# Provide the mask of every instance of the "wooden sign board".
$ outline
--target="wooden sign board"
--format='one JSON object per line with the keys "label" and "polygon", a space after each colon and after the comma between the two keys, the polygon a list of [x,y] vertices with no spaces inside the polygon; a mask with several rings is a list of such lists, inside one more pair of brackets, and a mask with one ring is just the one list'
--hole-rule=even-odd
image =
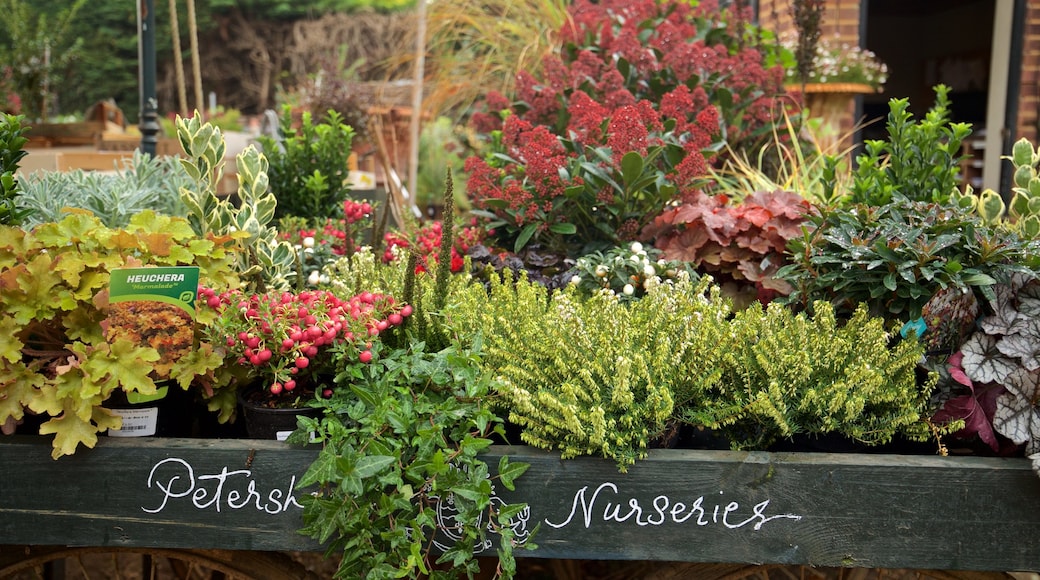
{"label": "wooden sign board", "polygon": [[[659,450],[621,475],[612,462],[590,458],[560,460],[557,455],[525,447],[493,447],[485,459],[494,467],[502,454],[532,465],[513,492],[497,487],[498,502],[527,502],[530,509],[511,522],[521,541],[535,541],[537,550],[516,552],[519,557],[796,564],[819,566],[1011,571],[1040,569],[1040,482],[1025,459],[965,458],[845,454]],[[0,437],[0,544],[49,544],[264,550],[320,550],[320,546],[296,532],[302,524],[297,483],[318,450],[254,440],[104,439],[98,446],[55,461],[50,458],[50,441],[40,438]],[[526,535],[539,526],[533,539]]]}

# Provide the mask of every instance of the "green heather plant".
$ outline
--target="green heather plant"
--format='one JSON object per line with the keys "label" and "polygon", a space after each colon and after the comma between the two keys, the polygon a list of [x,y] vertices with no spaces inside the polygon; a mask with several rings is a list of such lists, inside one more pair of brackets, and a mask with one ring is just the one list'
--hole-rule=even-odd
{"label": "green heather plant", "polygon": [[[201,278],[214,287],[227,287],[238,283],[230,266],[235,257],[233,238],[221,236],[198,236],[183,218],[173,218],[146,211],[134,216],[125,229],[110,229],[84,211],[75,211],[59,222],[42,224],[30,231],[0,225],[0,331],[6,337],[0,348],[0,424],[22,419],[25,411],[46,416],[39,434],[54,434],[53,457],[72,454],[80,444],[93,448],[99,432],[121,426],[120,418],[101,406],[116,389],[128,393],[155,394],[156,388],[152,373],[161,357],[156,348],[136,344],[127,339],[107,340],[102,324],[107,315],[107,293],[111,270],[123,267],[192,265],[201,267]],[[175,361],[167,372],[186,390],[197,376],[207,375],[223,362],[208,345],[201,345],[191,355]]]}
{"label": "green heather plant", "polygon": [[865,307],[858,308],[844,325],[838,321],[828,302],[816,303],[813,317],[793,312],[775,302],[764,308],[758,303],[736,314],[718,347],[723,354],[716,363],[721,374],[717,382],[696,402],[679,410],[678,415],[691,424],[720,430],[736,449],[764,449],[774,442],[800,434],[838,434],[869,445],[888,443],[897,433],[922,441],[933,433],[926,421],[933,378],[920,385],[914,372],[924,350],[917,341],[902,341],[890,347],[893,336],[883,319],[869,316]]}
{"label": "green heather plant", "polygon": [[489,295],[480,291],[457,297],[445,316],[464,334],[476,333],[483,337],[486,365],[500,380],[501,408],[509,411],[509,420],[523,428],[521,440],[534,446],[560,451],[563,458],[594,454],[614,460],[622,471],[644,456],[652,441],[665,432],[677,406],[695,401],[719,378],[720,344],[724,343],[730,307],[707,278],[696,285],[680,273],[675,283],[650,282],[642,299],[624,304],[611,292],[600,292],[584,300],[574,286],[550,296],[546,288],[523,278],[493,277]]}
{"label": "green heather plant", "polygon": [[865,153],[857,158],[858,168],[854,174],[850,195],[846,198],[849,203],[864,203],[877,206],[901,199],[939,203],[947,203],[958,188],[962,142],[971,132],[971,124],[950,122],[949,88],[940,84],[935,87],[936,101],[922,120],[914,123],[908,99],[890,99],[890,110],[886,124],[889,137],[885,140],[869,140],[864,142]]}
{"label": "green heather plant", "polygon": [[495,495],[498,486],[512,491],[514,482],[529,466],[502,457],[494,471],[478,454],[492,444],[492,434],[504,435],[502,421],[491,408],[496,384],[480,365],[479,343],[467,348],[457,344],[440,351],[428,351],[425,344],[412,342],[407,348],[380,353],[360,376],[350,371],[337,379],[342,386],[323,404],[327,412],[322,419],[302,419],[299,434],[313,433],[322,450],[299,483],[300,487],[317,486],[317,491],[303,496],[303,533],[327,545],[327,554],[342,555],[336,578],[445,578],[470,577],[480,570],[475,556],[498,553],[500,577],[511,578],[515,572],[514,548],[533,548],[526,504],[507,505]]}
{"label": "green heather plant", "polygon": [[0,113],[0,225],[9,224],[18,224],[23,219],[32,214],[30,210],[19,208],[19,198],[22,193],[20,184],[14,176],[18,169],[20,160],[28,153],[23,149],[29,139],[25,135],[29,128],[23,125],[25,116]]}
{"label": "green heather plant", "polygon": [[125,227],[132,216],[145,210],[151,210],[170,216],[186,216],[186,209],[180,198],[180,188],[189,186],[192,182],[177,158],[171,156],[151,157],[137,151],[127,166],[113,174],[102,172],[77,170],[62,172],[36,172],[21,180],[22,192],[17,205],[31,212],[23,225],[28,228],[41,223],[61,220],[67,208],[89,209],[106,226],[114,228]]}
{"label": "green heather plant", "polygon": [[316,123],[309,111],[303,112],[299,122],[294,124],[291,107],[285,105],[280,123],[280,139],[261,135],[259,142],[267,159],[271,190],[278,201],[276,217],[295,216],[315,220],[323,220],[346,200],[349,190],[347,182],[349,170],[348,162],[355,130],[342,122],[342,116],[334,110],[329,110],[321,121]]}

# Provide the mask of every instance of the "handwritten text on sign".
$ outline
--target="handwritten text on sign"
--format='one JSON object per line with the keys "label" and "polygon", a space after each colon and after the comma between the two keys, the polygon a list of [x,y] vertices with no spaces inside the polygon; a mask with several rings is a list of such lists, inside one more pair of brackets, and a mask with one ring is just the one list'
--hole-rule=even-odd
{"label": "handwritten text on sign", "polygon": [[210,509],[220,512],[224,506],[233,510],[252,508],[270,514],[278,514],[293,508],[303,508],[292,494],[296,483],[296,475],[291,477],[284,489],[276,488],[268,490],[266,494],[257,489],[257,483],[249,469],[230,471],[226,465],[219,472],[210,474],[197,474],[188,462],[179,458],[167,458],[155,464],[150,471],[147,482],[149,489],[156,488],[161,494],[156,506],[151,508],[142,506],[142,510],[147,513],[159,513],[169,505],[171,500],[186,498],[196,508],[201,510]]}
{"label": "handwritten text on sign", "polygon": [[[792,514],[767,514],[770,500],[766,499],[752,506],[750,510],[733,500],[723,505],[721,500],[717,502],[705,499],[703,495],[696,498],[689,504],[673,500],[670,496],[662,494],[655,497],[646,505],[635,497],[624,498],[616,484],[609,482],[601,483],[589,496],[589,486],[582,487],[574,494],[569,513],[561,520],[545,518],[544,522],[555,529],[563,528],[577,521],[587,529],[597,522],[630,522],[640,526],[658,526],[669,524],[722,525],[732,530],[748,526],[757,531],[768,522],[778,519],[800,520],[803,516]],[[725,492],[719,491],[720,497]]]}

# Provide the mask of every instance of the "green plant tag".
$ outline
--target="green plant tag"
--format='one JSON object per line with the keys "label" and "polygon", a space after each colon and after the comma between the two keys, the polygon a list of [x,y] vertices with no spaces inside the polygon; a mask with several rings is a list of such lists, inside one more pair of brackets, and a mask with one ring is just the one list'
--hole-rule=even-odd
{"label": "green plant tag", "polygon": [[164,385],[157,388],[156,392],[153,394],[144,394],[136,392],[127,392],[126,395],[127,401],[132,404],[137,404],[155,401],[165,398],[168,392],[168,386]]}
{"label": "green plant tag", "polygon": [[192,266],[175,267],[152,267],[112,269],[109,291],[109,310],[105,331],[107,341],[112,345],[120,340],[128,340],[136,346],[150,347],[156,350],[160,358],[154,363],[155,378],[168,378],[170,369],[176,360],[189,355],[194,345],[195,302],[200,268]]}

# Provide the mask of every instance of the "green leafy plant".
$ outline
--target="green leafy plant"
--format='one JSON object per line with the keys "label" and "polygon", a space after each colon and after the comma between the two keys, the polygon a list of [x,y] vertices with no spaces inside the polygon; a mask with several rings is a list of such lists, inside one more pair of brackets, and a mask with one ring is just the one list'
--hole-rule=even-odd
{"label": "green leafy plant", "polygon": [[289,288],[296,273],[296,255],[293,247],[287,240],[279,240],[277,232],[271,225],[275,215],[277,200],[269,188],[267,159],[250,145],[235,158],[239,182],[237,193],[239,203],[235,206],[229,199],[217,197],[216,190],[223,171],[226,146],[221,131],[212,124],[203,122],[197,112],[192,118],[177,118],[178,138],[187,157],[180,161],[192,182],[191,187],[181,187],[180,197],[187,209],[187,218],[198,235],[229,235],[243,240],[234,266],[237,273],[247,284],[247,291],[260,292]]}
{"label": "green leafy plant", "polygon": [[949,288],[977,293],[992,299],[994,284],[1016,272],[1033,273],[1035,250],[1015,234],[986,226],[979,218],[951,206],[905,201],[880,206],[856,205],[832,209],[811,217],[803,234],[790,240],[787,247],[791,262],[777,271],[776,276],[794,287],[787,300],[807,309],[816,300],[828,300],[842,316],[849,314],[861,303],[866,305],[872,314],[906,322],[921,317],[924,305],[940,291]]}
{"label": "green leafy plant", "polygon": [[326,413],[323,419],[301,419],[300,433],[312,432],[323,448],[298,485],[318,490],[302,497],[304,526],[301,532],[328,545],[327,554],[342,554],[336,578],[454,578],[479,572],[477,557],[495,548],[499,557],[498,574],[509,579],[516,571],[513,549],[535,547],[530,540],[534,531],[526,527],[530,508],[525,504],[506,505],[496,494],[497,485],[512,491],[515,480],[529,467],[503,456],[494,470],[479,455],[492,443],[491,435],[503,436],[502,420],[491,410],[495,384],[481,366],[479,343],[467,348],[457,345],[432,353],[421,343],[412,343],[408,348],[385,352],[359,375],[348,371],[337,377],[342,386],[324,403]]}
{"label": "green leafy plant", "polygon": [[177,158],[171,156],[151,157],[137,151],[125,167],[114,173],[77,170],[62,172],[36,172],[21,180],[21,194],[17,205],[31,212],[22,225],[28,228],[44,222],[59,221],[69,207],[89,210],[108,227],[116,228],[125,227],[133,215],[148,210],[172,216],[186,216],[186,209],[180,198],[180,189],[193,184]]}
{"label": "green leafy plant", "polygon": [[853,178],[850,194],[846,199],[850,203],[864,203],[877,206],[901,199],[941,203],[947,203],[958,188],[962,141],[971,134],[971,124],[950,122],[949,88],[938,84],[935,88],[936,101],[921,121],[914,123],[908,99],[891,99],[889,103],[890,110],[886,125],[889,136],[887,140],[869,140],[864,142],[865,153],[857,158],[858,167]]}
{"label": "green leafy plant", "polygon": [[83,40],[72,35],[73,24],[79,11],[87,4],[87,0],[77,0],[67,3],[54,13],[39,12],[25,0],[2,0],[0,8],[5,16],[5,26],[0,29],[0,60],[11,77],[11,84],[21,100],[24,114],[30,119],[46,122],[53,112],[48,108],[53,97],[53,88],[58,87],[69,68],[81,55]]}
{"label": "green leafy plant", "polygon": [[[238,283],[230,266],[234,258],[234,239],[226,236],[197,236],[186,221],[145,211],[133,217],[125,229],[110,229],[85,212],[76,211],[56,223],[41,224],[30,232],[10,226],[0,226],[0,329],[6,338],[0,351],[0,424],[21,419],[26,411],[47,416],[40,428],[40,434],[54,434],[53,457],[72,454],[80,444],[93,448],[99,431],[120,426],[121,420],[101,405],[116,390],[146,394],[156,393],[153,371],[160,356],[154,347],[138,345],[123,337],[109,343],[101,326],[107,314],[107,293],[111,269],[149,264],[169,266],[197,265],[208,284],[224,288]],[[208,375],[224,361],[204,344],[189,355],[174,362],[169,374],[186,390],[198,376]]]}
{"label": "green leafy plant", "polygon": [[839,323],[829,303],[816,303],[813,317],[797,314],[775,302],[764,308],[758,303],[736,314],[718,349],[723,352],[719,361],[720,379],[694,404],[681,409],[678,414],[690,423],[720,430],[729,438],[734,449],[764,449],[774,442],[800,434],[840,434],[865,444],[884,444],[900,433],[922,441],[933,433],[925,420],[929,415],[929,396],[935,377],[919,385],[915,370],[924,350],[917,341],[902,341],[890,348],[893,335],[882,318],[871,317],[865,308],[859,307],[845,324]]}
{"label": "green leafy plant", "polygon": [[334,110],[329,110],[321,122],[316,123],[309,111],[303,112],[299,122],[294,124],[290,107],[286,106],[283,110],[280,126],[281,136],[277,139],[267,136],[258,137],[267,159],[271,190],[278,201],[276,217],[293,216],[322,220],[330,216],[332,209],[340,206],[347,197],[349,190],[347,179],[349,170],[348,161],[355,130],[342,122],[342,116]]}
{"label": "green leafy plant", "polygon": [[23,125],[24,116],[0,113],[0,225],[9,224],[17,224],[23,219],[31,214],[30,210],[19,208],[19,196],[23,194],[19,182],[14,176],[18,169],[20,160],[28,153],[23,149],[29,139],[25,135],[28,129]]}

